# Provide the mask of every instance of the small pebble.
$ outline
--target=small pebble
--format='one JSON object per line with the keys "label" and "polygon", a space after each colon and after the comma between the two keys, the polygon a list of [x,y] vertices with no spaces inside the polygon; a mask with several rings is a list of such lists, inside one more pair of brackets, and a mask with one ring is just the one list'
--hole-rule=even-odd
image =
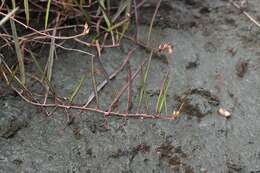
{"label": "small pebble", "polygon": [[218,112],[220,115],[225,117],[228,118],[231,116],[231,113],[225,109],[224,108],[220,108],[218,111]]}

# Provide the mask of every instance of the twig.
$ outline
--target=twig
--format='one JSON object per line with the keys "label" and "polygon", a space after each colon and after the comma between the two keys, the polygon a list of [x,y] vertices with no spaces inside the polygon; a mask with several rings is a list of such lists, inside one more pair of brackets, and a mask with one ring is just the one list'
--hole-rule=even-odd
{"label": "twig", "polygon": [[[127,63],[131,57],[132,54],[136,48],[135,48],[131,50],[126,57],[124,61],[117,70],[112,73],[109,77],[110,81],[111,80],[116,77],[116,76],[124,67]],[[89,97],[87,102],[85,103],[84,107],[87,107],[91,102],[95,96],[93,92],[92,92]],[[108,82],[109,81],[105,80],[104,81],[100,83],[97,87],[97,91],[99,92]]]}
{"label": "twig", "polygon": [[[41,35],[46,36],[49,38],[60,39],[65,40],[72,39],[86,35],[87,34],[83,32],[79,34],[71,36],[52,36],[48,34],[41,32],[31,27],[26,25],[13,17],[11,17],[9,18],[16,22],[25,27],[26,28],[27,28]],[[6,14],[5,14],[0,11],[0,14],[6,17],[8,15]]]}
{"label": "twig", "polygon": [[152,30],[155,18],[157,14],[162,0],[159,0],[156,5],[156,8],[153,15],[152,19],[150,23],[148,35],[147,39],[147,43],[149,46],[151,35]]}
{"label": "twig", "polygon": [[233,6],[242,11],[243,14],[249,19],[258,27],[260,28],[260,23],[254,19],[251,15],[242,9],[241,6],[240,6],[232,0],[231,3]]}
{"label": "twig", "polygon": [[[77,38],[74,38],[74,40],[89,47],[91,46],[95,47],[96,45],[92,43],[88,43]],[[113,44],[110,45],[109,43],[108,45],[104,45],[101,47],[105,48],[109,48],[118,47],[119,45],[120,44],[111,45]]]}
{"label": "twig", "polygon": [[128,70],[127,81],[129,82],[128,91],[127,104],[127,108],[126,112],[127,114],[130,110],[132,106],[132,82],[131,78],[132,80],[132,75],[131,66],[129,62],[128,63]]}
{"label": "twig", "polygon": [[9,19],[12,15],[16,13],[16,11],[20,8],[17,7],[14,9],[5,16],[0,22],[0,26],[2,26],[8,19],[9,21]]}
{"label": "twig", "polygon": [[[21,92],[17,91],[16,89],[12,87],[22,99],[31,104],[36,106],[45,107],[54,107],[66,109],[73,109],[78,110],[95,112],[103,114],[107,114],[107,111],[105,111],[97,108],[81,107],[83,106],[73,105],[57,104],[43,104],[36,102],[31,101],[24,96],[23,96]],[[176,118],[177,117],[172,115],[160,116],[148,114],[138,113],[126,113],[110,112],[108,116],[126,117],[128,117],[140,119],[152,119],[169,120],[175,120]]]}
{"label": "twig", "polygon": [[134,11],[135,17],[136,31],[135,39],[138,40],[139,40],[139,19],[137,5],[136,1],[138,0],[133,0],[134,4]]}
{"label": "twig", "polygon": [[[154,53],[155,57],[160,58],[161,56],[161,55],[158,48],[153,48],[151,47],[139,40],[137,41],[133,38],[131,36],[123,35],[123,37],[131,41],[135,44],[139,46],[139,47],[143,49],[148,53],[150,53],[153,49],[153,55]],[[164,63],[168,63],[168,61],[164,61],[164,59],[162,59],[163,60],[162,62]]]}
{"label": "twig", "polygon": [[105,78],[108,82],[109,84],[110,82],[110,80],[109,75],[105,68],[101,59],[101,55],[102,47],[100,47],[99,40],[96,40],[96,52],[94,57],[97,61]]}

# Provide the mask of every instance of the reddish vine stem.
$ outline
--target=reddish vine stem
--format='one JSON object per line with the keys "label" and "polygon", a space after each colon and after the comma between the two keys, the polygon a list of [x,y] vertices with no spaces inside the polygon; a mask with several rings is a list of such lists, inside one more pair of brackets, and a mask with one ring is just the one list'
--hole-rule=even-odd
{"label": "reddish vine stem", "polygon": [[[89,111],[104,114],[102,115],[107,114],[107,111],[106,111],[96,108],[85,107],[77,105],[73,105],[59,104],[47,104],[49,103],[43,104],[31,101],[24,96],[23,96],[21,92],[20,92],[14,88],[13,88],[22,99],[31,104],[36,106],[43,107],[54,107],[66,109],[73,109],[78,110]],[[170,120],[175,120],[177,117],[173,115],[169,115],[163,116],[155,115],[140,113],[124,113],[114,112],[110,112],[108,116],[127,117],[139,119],[151,119]]]}

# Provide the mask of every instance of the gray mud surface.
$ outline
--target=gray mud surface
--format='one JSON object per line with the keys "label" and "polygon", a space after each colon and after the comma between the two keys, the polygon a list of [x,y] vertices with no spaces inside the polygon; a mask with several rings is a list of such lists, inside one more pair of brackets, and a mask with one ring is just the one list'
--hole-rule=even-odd
{"label": "gray mud surface", "polygon": [[[163,3],[158,14],[152,36],[153,43],[157,46],[161,43],[170,43],[174,45],[174,54],[171,75],[172,79],[168,97],[169,110],[177,105],[181,96],[186,95],[188,103],[185,110],[176,121],[128,119],[126,125],[122,126],[123,120],[119,118],[109,118],[109,129],[105,129],[103,115],[89,112],[84,112],[67,126],[67,113],[59,108],[51,117],[46,117],[41,110],[26,103],[1,85],[0,112],[0,173],[118,173],[155,173],[159,172],[210,173],[260,173],[260,167],[260,56],[260,30],[235,8],[223,0],[171,0]],[[59,51],[58,57],[55,61],[54,74],[55,85],[60,95],[66,97],[73,87],[86,72],[90,73],[90,59],[84,55],[73,52]],[[150,108],[152,112],[156,104],[156,99],[167,65],[158,58],[153,58],[147,91],[151,98]],[[105,67],[109,73],[116,69],[128,52],[134,45],[125,40],[120,48],[106,49],[102,56]],[[126,80],[127,69],[122,71],[110,85],[104,88],[101,93],[101,107],[106,108],[113,98],[113,90],[119,89]],[[154,4],[147,4],[142,10],[141,20],[140,35],[144,40],[148,32],[148,22],[151,18],[154,8]],[[260,20],[260,5],[259,0],[251,0],[247,10],[251,15]],[[133,71],[143,58],[149,55],[139,47],[130,62]],[[75,102],[84,103],[91,90],[91,81],[89,80],[81,91]],[[221,106],[233,114],[228,120],[216,112]],[[138,78],[134,84],[134,93],[138,93],[139,83]],[[126,108],[126,98],[120,100],[120,108]],[[97,81],[103,80],[102,75],[97,75]],[[67,44],[68,48],[77,46]]]}

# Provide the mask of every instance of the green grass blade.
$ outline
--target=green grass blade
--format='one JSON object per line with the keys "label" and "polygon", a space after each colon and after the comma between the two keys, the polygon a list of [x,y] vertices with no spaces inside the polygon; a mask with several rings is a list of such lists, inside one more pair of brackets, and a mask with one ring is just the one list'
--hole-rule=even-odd
{"label": "green grass blade", "polygon": [[131,13],[131,5],[132,1],[130,0],[129,1],[126,7],[125,14],[125,18],[129,20],[123,24],[121,33],[123,34],[121,36],[120,34],[119,43],[128,29],[129,28],[130,18],[129,14]]}
{"label": "green grass blade", "polygon": [[16,77],[16,74],[18,70],[19,66],[18,67],[16,66],[12,69],[13,68],[9,69],[12,71],[10,71],[11,77],[9,81],[11,84],[12,80]]}
{"label": "green grass blade", "polygon": [[103,16],[107,25],[108,31],[109,31],[113,30],[111,29],[111,25],[112,25],[107,15],[103,9],[101,8],[103,10],[101,10],[103,14]]}
{"label": "green grass blade", "polygon": [[69,102],[72,103],[75,97],[76,97],[80,90],[86,78],[86,75],[83,75],[77,84],[74,88],[72,93],[69,98]]}
{"label": "green grass blade", "polygon": [[129,22],[130,24],[129,19],[127,22],[123,24],[121,33],[120,34],[119,43],[124,36],[126,32],[129,28]]}
{"label": "green grass blade", "polygon": [[[8,70],[10,74],[10,79],[8,79],[7,75],[4,75],[6,82],[7,86],[10,86],[11,83],[16,76],[16,73],[19,67],[17,66],[14,67],[16,68]],[[2,74],[6,72],[5,71],[0,71]],[[4,62],[3,64],[6,66],[7,66]],[[3,68],[0,69],[1,70]]]}
{"label": "green grass blade", "polygon": [[109,18],[107,14],[106,15],[106,10],[105,6],[104,1],[97,1],[99,2],[99,6],[101,10],[106,23],[108,30],[109,33],[111,30],[112,23],[111,23]]}
{"label": "green grass blade", "polygon": [[150,98],[148,94],[146,93],[148,92],[144,92],[144,97],[145,109],[147,113],[149,112],[147,111],[151,110],[149,108]]}
{"label": "green grass blade", "polygon": [[80,6],[83,6],[83,4],[86,4],[86,1],[84,0],[80,0]]}
{"label": "green grass blade", "polygon": [[11,79],[8,81],[6,81],[10,84],[8,85],[11,85],[11,80],[14,80],[17,84],[19,86],[23,89],[26,90],[26,88],[24,84],[22,82],[15,74],[16,73],[15,70],[13,72],[6,63],[2,60],[2,63],[8,73],[11,75]]}
{"label": "green grass blade", "polygon": [[46,11],[45,18],[45,28],[46,30],[48,25],[49,13],[51,4],[51,0],[48,0]]}
{"label": "green grass blade", "polygon": [[106,7],[108,15],[109,16],[110,16],[111,8],[111,4],[110,0],[106,0],[106,4],[107,8]]}
{"label": "green grass blade", "polygon": [[11,26],[13,38],[14,39],[15,47],[16,52],[19,66],[21,82],[24,86],[25,84],[26,78],[25,74],[24,59],[23,55],[21,51],[21,48],[20,47],[18,38],[15,24],[13,20],[11,18],[10,20]]}
{"label": "green grass blade", "polygon": [[123,25],[129,21],[129,19],[127,18],[117,23],[112,26],[111,26],[110,30],[114,30],[114,29],[119,27]]}
{"label": "green grass blade", "polygon": [[13,88],[15,88],[15,90],[16,90],[21,93],[24,92],[22,93],[26,92],[26,94],[30,96],[30,98],[34,100],[35,102],[35,97],[34,99],[33,95],[26,87],[22,82],[13,72],[9,67],[3,60],[2,62],[6,70],[13,78],[16,83],[20,88],[21,91],[18,91],[13,85],[12,87],[11,82],[9,86]]}
{"label": "green grass blade", "polygon": [[[165,114],[168,115],[167,104],[167,99],[165,99],[164,104]],[[166,98],[166,97],[165,96],[165,98]]]}
{"label": "green grass blade", "polygon": [[[161,88],[160,93],[158,97],[156,107],[156,111],[157,113],[161,113],[163,106],[167,107],[165,106],[167,106],[166,103],[167,94],[169,85],[169,78],[168,73],[165,79]],[[167,112],[167,109],[166,110]]]}
{"label": "green grass blade", "polygon": [[140,111],[140,109],[144,95],[145,94],[146,84],[148,78],[149,68],[150,70],[151,59],[153,54],[153,50],[152,50],[149,56],[148,62],[145,73],[144,74],[141,80],[141,89],[139,94],[138,101],[137,110]]}
{"label": "green grass blade", "polygon": [[26,19],[27,25],[29,25],[30,16],[29,13],[29,0],[24,0],[24,4]]}
{"label": "green grass blade", "polygon": [[169,79],[167,79],[166,90],[165,88],[164,94],[164,98],[163,103],[164,101],[164,107],[166,115],[168,115],[167,104],[167,96],[169,85]]}
{"label": "green grass blade", "polygon": [[44,72],[40,65],[36,59],[32,51],[30,49],[29,52],[33,61],[36,66],[36,67],[42,77],[44,74]]}
{"label": "green grass blade", "polygon": [[88,25],[89,24],[91,23],[91,19],[90,14],[86,11],[82,9],[82,4],[86,2],[81,0],[79,4],[77,0],[73,0],[73,1],[81,10],[86,19]]}
{"label": "green grass blade", "polygon": [[122,0],[121,1],[116,13],[114,15],[112,19],[112,22],[115,22],[124,11],[128,6],[130,0],[124,1],[126,0],[123,0],[123,3]]}

